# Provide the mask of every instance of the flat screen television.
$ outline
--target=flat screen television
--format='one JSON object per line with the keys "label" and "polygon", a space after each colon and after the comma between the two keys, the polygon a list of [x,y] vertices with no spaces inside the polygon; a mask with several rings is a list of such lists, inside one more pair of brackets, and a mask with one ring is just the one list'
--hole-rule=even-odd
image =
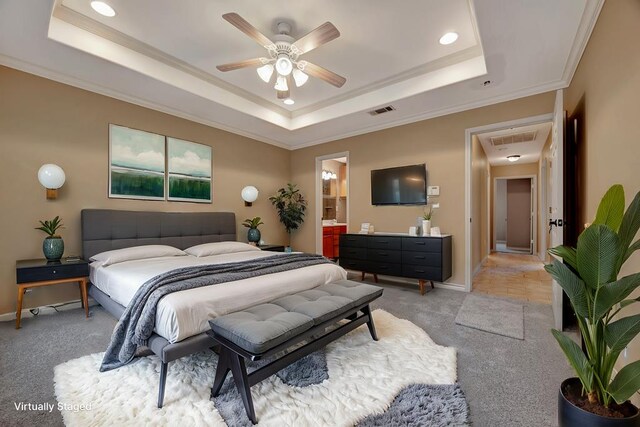
{"label": "flat screen television", "polygon": [[390,168],[371,171],[371,201],[372,205],[422,205],[427,203],[427,173],[426,164]]}

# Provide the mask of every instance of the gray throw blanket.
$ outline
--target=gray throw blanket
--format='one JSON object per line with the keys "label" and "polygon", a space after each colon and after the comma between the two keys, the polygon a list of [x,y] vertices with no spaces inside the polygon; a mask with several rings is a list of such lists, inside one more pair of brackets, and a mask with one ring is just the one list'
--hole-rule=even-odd
{"label": "gray throw blanket", "polygon": [[181,268],[170,271],[152,278],[140,287],[125,310],[115,328],[109,345],[106,351],[100,368],[101,372],[108,371],[122,366],[132,361],[139,346],[145,346],[154,331],[157,306],[160,299],[166,295],[174,292],[239,280],[296,269],[308,266],[332,262],[322,256],[302,253],[298,254],[276,255],[249,261]]}

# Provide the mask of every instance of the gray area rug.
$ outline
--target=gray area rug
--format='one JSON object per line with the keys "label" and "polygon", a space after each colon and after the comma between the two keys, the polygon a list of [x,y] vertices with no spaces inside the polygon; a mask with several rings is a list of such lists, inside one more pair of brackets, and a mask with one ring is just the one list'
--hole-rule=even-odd
{"label": "gray area rug", "polygon": [[[419,426],[441,427],[452,426],[470,426],[469,416],[469,407],[463,392],[458,384],[442,385],[413,384],[402,389],[385,412],[368,416],[358,423],[356,427],[386,427]],[[317,351],[293,364],[277,373],[278,377],[290,386],[305,387],[314,384],[318,384],[328,378],[326,363],[326,356],[324,351]],[[228,427],[252,427],[253,425],[246,415],[242,400],[234,384],[232,376],[229,375],[222,387],[220,395],[212,400]],[[248,370],[253,371],[266,363],[260,363],[250,362]]]}
{"label": "gray area rug", "polygon": [[448,385],[437,385],[415,384],[402,389],[385,413],[367,417],[357,424],[357,427],[386,427],[419,426],[441,427],[452,426],[470,426],[469,415],[469,408],[464,395],[458,384]]}
{"label": "gray area rug", "polygon": [[483,296],[473,294],[469,294],[465,299],[455,319],[456,324],[504,336],[524,340],[524,308],[522,304],[493,297]]}

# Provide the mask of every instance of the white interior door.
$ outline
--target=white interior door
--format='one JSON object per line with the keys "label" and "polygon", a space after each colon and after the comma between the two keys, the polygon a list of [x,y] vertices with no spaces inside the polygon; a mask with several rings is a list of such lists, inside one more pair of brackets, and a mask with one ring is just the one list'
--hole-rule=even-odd
{"label": "white interior door", "polygon": [[[558,90],[556,94],[552,130],[552,139],[550,167],[551,189],[549,208],[549,221],[548,225],[550,232],[550,246],[553,247],[563,244],[563,154],[564,132],[564,119],[563,96],[562,90]],[[557,282],[553,281],[552,288],[552,304],[556,329],[562,330],[563,326],[563,291]]]}

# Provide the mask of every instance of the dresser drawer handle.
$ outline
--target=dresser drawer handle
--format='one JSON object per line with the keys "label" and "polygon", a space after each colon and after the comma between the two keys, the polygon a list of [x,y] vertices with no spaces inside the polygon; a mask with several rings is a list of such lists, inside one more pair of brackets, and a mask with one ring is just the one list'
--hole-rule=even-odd
{"label": "dresser drawer handle", "polygon": [[417,245],[425,245],[425,242],[413,242]]}
{"label": "dresser drawer handle", "polygon": [[414,256],[415,259],[425,259],[425,256]]}
{"label": "dresser drawer handle", "polygon": [[388,241],[379,240],[380,241],[376,241],[378,242],[376,243],[387,244],[390,242]]}
{"label": "dresser drawer handle", "polygon": [[52,270],[52,273],[55,274],[56,274],[56,270]]}
{"label": "dresser drawer handle", "polygon": [[415,271],[419,273],[425,273],[425,271],[424,270],[420,270],[416,269]]}
{"label": "dresser drawer handle", "polygon": [[388,256],[388,253],[384,252],[378,252],[378,255],[383,256]]}

